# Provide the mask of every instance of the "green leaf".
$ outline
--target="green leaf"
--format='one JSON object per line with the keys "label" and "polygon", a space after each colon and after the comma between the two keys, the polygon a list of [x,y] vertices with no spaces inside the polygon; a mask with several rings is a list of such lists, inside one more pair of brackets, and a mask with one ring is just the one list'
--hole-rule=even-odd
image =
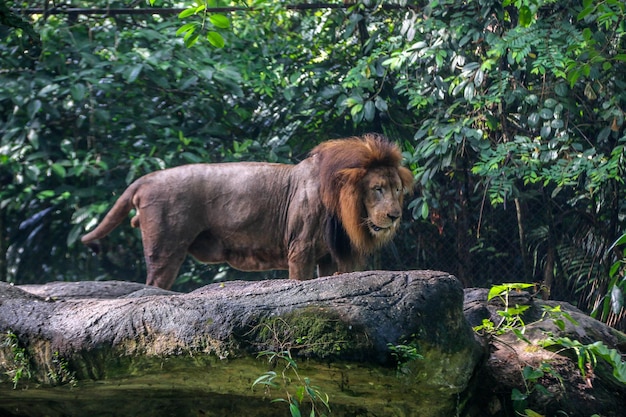
{"label": "green leaf", "polygon": [[51,165],[51,169],[55,174],[61,178],[65,178],[67,174],[66,171],[66,170],[63,166],[58,163],[55,163]]}
{"label": "green leaf", "polygon": [[620,246],[626,244],[626,233],[624,233],[614,242],[612,244],[607,251],[608,252],[612,251],[616,246]]}
{"label": "green leaf", "polygon": [[[552,129],[549,124],[545,124],[540,130],[540,136],[544,139],[549,139],[552,133]],[[550,157],[551,160],[555,158]],[[556,155],[555,155],[553,156],[558,156]]]}
{"label": "green leaf", "polygon": [[129,83],[133,83],[137,78],[140,74],[143,68],[143,64],[137,64],[130,68],[130,69],[127,73],[126,77],[126,81]]}
{"label": "green leaf", "polygon": [[352,106],[350,111],[352,116],[352,117],[356,117],[363,109],[363,105],[364,104],[358,103],[353,106]]}
{"label": "green leaf", "polygon": [[373,101],[369,100],[365,103],[364,108],[364,116],[365,120],[370,121],[370,122],[374,120],[375,114],[375,106]]}
{"label": "green leaf", "polygon": [[185,45],[187,48],[191,48],[197,41],[199,37],[199,33],[194,30],[193,31],[186,32],[188,33],[184,36],[184,41]]}
{"label": "green leaf", "polygon": [[506,283],[508,284],[493,285],[488,293],[487,299],[490,300],[495,297],[500,296],[512,291],[519,291],[530,288],[534,288],[534,284],[526,283]]}
{"label": "green leaf", "polygon": [[178,18],[181,19],[188,17],[192,15],[196,14],[196,7],[191,7],[189,8],[188,8],[179,13]]}
{"label": "green leaf", "polygon": [[427,203],[425,202],[423,202],[421,206],[421,216],[423,219],[427,219],[429,215],[429,207]]}
{"label": "green leaf", "polygon": [[70,93],[72,97],[75,101],[81,101],[85,96],[86,89],[84,84],[80,83],[74,83],[70,88]]}
{"label": "green leaf", "polygon": [[388,105],[386,101],[379,96],[377,96],[375,100],[375,105],[378,110],[382,112],[386,112],[388,109]]}
{"label": "green leaf", "polygon": [[199,26],[197,22],[191,22],[193,23],[188,23],[182,26],[176,31],[176,35],[179,36],[183,34],[184,33],[191,31],[195,31],[198,26]]}
{"label": "green leaf", "polygon": [[37,194],[37,198],[41,200],[49,199],[55,196],[57,194],[52,190],[43,190]]}
{"label": "green leaf", "polygon": [[523,5],[519,10],[519,22],[520,26],[524,27],[528,27],[532,22],[533,15],[529,7],[525,5]]}
{"label": "green leaf", "polygon": [[207,34],[207,40],[214,46],[218,48],[222,48],[225,46],[225,42],[222,36],[217,32],[213,31],[209,31]]}
{"label": "green leaf", "polygon": [[565,82],[558,82],[555,86],[555,92],[558,96],[563,97],[567,97],[569,93],[569,88]]}
{"label": "green leaf", "polygon": [[269,371],[264,374],[260,376],[252,383],[252,387],[256,386],[257,385],[264,385],[272,387],[277,387],[277,383],[273,382],[277,375],[275,371]]}
{"label": "green leaf", "polygon": [[513,388],[511,394],[511,399],[514,401],[523,401],[527,399],[527,395],[522,393],[519,389],[515,388]]}
{"label": "green leaf", "polygon": [[225,15],[217,13],[209,15],[209,20],[216,28],[223,29],[228,29],[230,26],[230,21]]}
{"label": "green leaf", "polygon": [[524,379],[529,380],[536,380],[544,376],[544,372],[540,369],[537,369],[530,366],[525,366],[522,372]]}
{"label": "green leaf", "polygon": [[40,100],[36,99],[30,101],[27,106],[27,111],[29,119],[33,119],[35,116],[40,110],[42,106],[42,102]]}
{"label": "green leaf", "polygon": [[299,386],[295,393],[295,396],[297,400],[301,403],[304,399],[304,396],[306,391],[306,387],[302,385],[303,386]]}
{"label": "green leaf", "polygon": [[610,292],[611,296],[611,307],[614,314],[620,314],[621,311],[624,305],[624,299],[623,294],[618,285],[614,285]]}
{"label": "green leaf", "polygon": [[542,119],[547,120],[552,118],[554,114],[552,110],[548,108],[542,108],[539,114]]}
{"label": "green leaf", "polygon": [[528,122],[529,126],[533,127],[537,127],[538,126],[540,121],[540,117],[538,113],[534,112],[528,116]]}
{"label": "green leaf", "polygon": [[588,1],[583,1],[583,8],[579,14],[577,16],[577,20],[582,20],[589,15],[595,10],[595,7],[591,4],[586,5],[584,4],[590,2],[587,0]]}
{"label": "green leaf", "polygon": [[83,229],[82,225],[77,224],[72,227],[72,228],[69,233],[66,240],[66,243],[68,247],[73,245],[79,238],[82,234],[83,233]]}
{"label": "green leaf", "polygon": [[290,412],[292,417],[301,417],[301,413],[297,404],[291,403],[290,404]]}
{"label": "green leaf", "polygon": [[550,108],[554,108],[558,103],[555,99],[551,98],[549,98],[545,100],[544,105],[545,107]]}

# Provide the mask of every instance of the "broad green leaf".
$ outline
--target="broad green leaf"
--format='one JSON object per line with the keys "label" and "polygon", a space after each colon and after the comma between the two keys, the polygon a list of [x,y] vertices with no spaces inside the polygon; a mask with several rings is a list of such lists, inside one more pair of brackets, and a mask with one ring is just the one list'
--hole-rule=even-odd
{"label": "broad green leaf", "polygon": [[198,26],[198,23],[194,22],[190,23],[185,24],[179,28],[176,32],[176,35],[179,36],[183,34],[184,33],[191,31],[195,31]]}
{"label": "broad green leaf", "polygon": [[297,404],[291,403],[290,404],[290,412],[292,417],[301,417],[301,413]]}
{"label": "broad green leaf", "polygon": [[421,216],[423,219],[427,219],[429,215],[429,207],[427,203],[425,202],[424,202],[421,207]]}
{"label": "broad green leaf", "polygon": [[42,106],[42,102],[40,100],[36,99],[30,101],[27,106],[27,110],[28,116],[30,119],[34,119],[36,114],[39,112]]}
{"label": "broad green leaf", "polygon": [[519,389],[515,388],[513,388],[511,394],[511,399],[514,401],[523,401],[527,399],[527,395],[522,393]]}
{"label": "broad green leaf", "polygon": [[190,48],[197,42],[199,37],[199,33],[195,31],[195,29],[187,32],[183,39],[184,39],[185,47]]}
{"label": "broad green leaf", "polygon": [[626,244],[626,233],[624,234],[623,234],[614,242],[612,244],[609,248],[608,250],[609,252],[615,248],[616,246],[620,246]]}
{"label": "broad green leaf", "polygon": [[230,27],[230,21],[225,15],[217,13],[214,13],[209,16],[209,21],[217,28],[222,29],[226,29]]}
{"label": "broad green leaf", "polygon": [[84,84],[80,83],[74,83],[70,88],[70,92],[73,99],[77,101],[81,101],[85,96],[86,89]]}
{"label": "broad green leaf", "polygon": [[549,98],[544,101],[544,106],[551,109],[555,107],[558,103],[555,99],[551,98]]}
{"label": "broad green leaf", "polygon": [[510,284],[493,285],[488,293],[487,299],[490,300],[494,297],[504,295],[508,292],[516,291],[520,291],[525,289],[532,288],[536,285],[528,283],[508,283]]}
{"label": "broad green leaf", "polygon": [[530,366],[525,366],[522,372],[524,379],[529,380],[536,380],[544,376],[544,372],[540,369],[534,368]]}
{"label": "broad green leaf", "polygon": [[356,103],[356,104],[352,106],[350,111],[352,116],[355,117],[360,113],[362,112],[363,108],[363,104],[361,103]]}
{"label": "broad green leaf", "polygon": [[539,114],[541,118],[545,120],[552,119],[553,115],[554,114],[552,110],[548,108],[542,108]]}
{"label": "broad green leaf", "polygon": [[181,19],[188,17],[192,15],[196,14],[196,7],[191,7],[189,8],[188,8],[179,13],[178,18]]}
{"label": "broad green leaf", "polygon": [[370,121],[370,122],[374,120],[375,114],[375,106],[373,101],[369,100],[365,103],[364,108],[364,116],[365,120]]}
{"label": "broad green leaf", "polygon": [[68,247],[72,246],[79,238],[82,234],[84,230],[83,229],[82,225],[77,224],[72,227],[72,228],[69,233],[66,240],[66,243]]}
{"label": "broad green leaf", "polygon": [[528,6],[524,5],[519,9],[519,24],[523,27],[527,27],[532,23],[533,17],[532,12]]}
{"label": "broad green leaf", "polygon": [[623,294],[618,285],[614,285],[610,292],[611,302],[611,306],[613,313],[618,314],[620,313],[624,305],[624,299]]}
{"label": "broad green leaf", "polygon": [[555,92],[558,96],[562,97],[566,97],[569,93],[569,89],[566,83],[562,82],[558,82],[555,86]]}
{"label": "broad green leaf", "polygon": [[540,121],[540,117],[538,113],[534,112],[528,116],[528,122],[529,126],[533,127],[537,127],[538,126]]}
{"label": "broad green leaf", "polygon": [[584,4],[589,1],[583,1],[583,8],[579,14],[578,13],[577,18],[578,20],[582,20],[593,12],[595,9],[592,4],[586,5]]}
{"label": "broad green leaf", "polygon": [[66,170],[62,165],[58,163],[55,163],[51,165],[51,169],[55,174],[61,178],[65,178],[67,174]]}
{"label": "broad green leaf", "polygon": [[475,87],[473,83],[467,83],[464,90],[464,96],[465,100],[470,101],[474,98],[475,92]]}
{"label": "broad green leaf", "polygon": [[137,64],[130,68],[130,69],[127,73],[126,78],[127,83],[132,83],[137,79],[141,72],[143,68],[143,64]]}
{"label": "broad green leaf", "polygon": [[41,200],[49,199],[55,196],[57,194],[52,190],[45,190],[43,191],[42,191],[37,194],[37,198]]}
{"label": "broad green leaf", "polygon": [[379,96],[377,96],[375,100],[375,105],[378,110],[382,112],[384,112],[388,111],[388,105],[386,101]]}
{"label": "broad green leaf", "polygon": [[208,31],[207,36],[207,40],[214,46],[218,48],[222,48],[225,46],[225,42],[223,38],[218,32],[212,31]]}

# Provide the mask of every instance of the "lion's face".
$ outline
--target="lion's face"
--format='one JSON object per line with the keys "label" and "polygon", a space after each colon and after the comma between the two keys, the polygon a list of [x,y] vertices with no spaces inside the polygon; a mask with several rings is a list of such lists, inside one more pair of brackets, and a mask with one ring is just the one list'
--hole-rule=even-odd
{"label": "lion's face", "polygon": [[369,232],[380,244],[389,241],[393,236],[399,224],[402,213],[403,187],[401,180],[395,168],[384,167],[371,169],[364,177],[362,181],[363,201],[365,207],[366,215],[363,221]]}

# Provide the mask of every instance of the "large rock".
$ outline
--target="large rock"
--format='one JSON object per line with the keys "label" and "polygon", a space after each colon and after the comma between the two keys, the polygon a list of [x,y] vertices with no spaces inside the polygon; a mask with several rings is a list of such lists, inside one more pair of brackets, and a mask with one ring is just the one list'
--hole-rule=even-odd
{"label": "large rock", "polygon": [[[274,398],[298,398],[298,388],[310,384],[329,396],[333,416],[450,416],[460,413],[463,393],[483,352],[463,314],[463,291],[458,281],[449,274],[430,271],[396,272],[375,271],[340,275],[303,282],[283,280],[213,284],[184,295],[124,282],[85,282],[16,287],[0,283],[0,331],[5,336],[0,351],[0,414],[37,416],[84,415],[192,415],[223,416],[238,415],[271,416],[289,415],[288,404],[269,402]],[[272,369],[280,388],[251,387],[256,379]],[[291,356],[297,365],[297,374],[287,366]]]}

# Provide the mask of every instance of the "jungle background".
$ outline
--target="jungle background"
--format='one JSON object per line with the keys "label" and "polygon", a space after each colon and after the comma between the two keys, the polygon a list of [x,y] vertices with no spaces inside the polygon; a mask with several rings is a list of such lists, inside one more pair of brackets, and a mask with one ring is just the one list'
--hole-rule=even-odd
{"label": "jungle background", "polygon": [[[94,227],[129,183],[145,173],[185,163],[253,160],[298,163],[320,141],[373,131],[383,133],[402,147],[406,164],[416,175],[415,193],[408,200],[403,224],[396,240],[371,261],[370,267],[386,269],[437,269],[455,274],[466,287],[512,282],[536,282],[548,298],[568,301],[621,329],[626,328],[623,300],[626,283],[622,271],[624,251],[616,241],[626,232],[624,170],[626,83],[626,6],[621,0],[468,0],[324,2],[280,1],[44,0],[0,2],[0,280],[17,284],[102,279],[146,280],[139,234],[126,223],[109,236],[97,257],[79,242],[80,235]],[[174,288],[183,292],[217,280],[286,277],[285,271],[245,274],[220,266],[203,265],[188,259]]]}

